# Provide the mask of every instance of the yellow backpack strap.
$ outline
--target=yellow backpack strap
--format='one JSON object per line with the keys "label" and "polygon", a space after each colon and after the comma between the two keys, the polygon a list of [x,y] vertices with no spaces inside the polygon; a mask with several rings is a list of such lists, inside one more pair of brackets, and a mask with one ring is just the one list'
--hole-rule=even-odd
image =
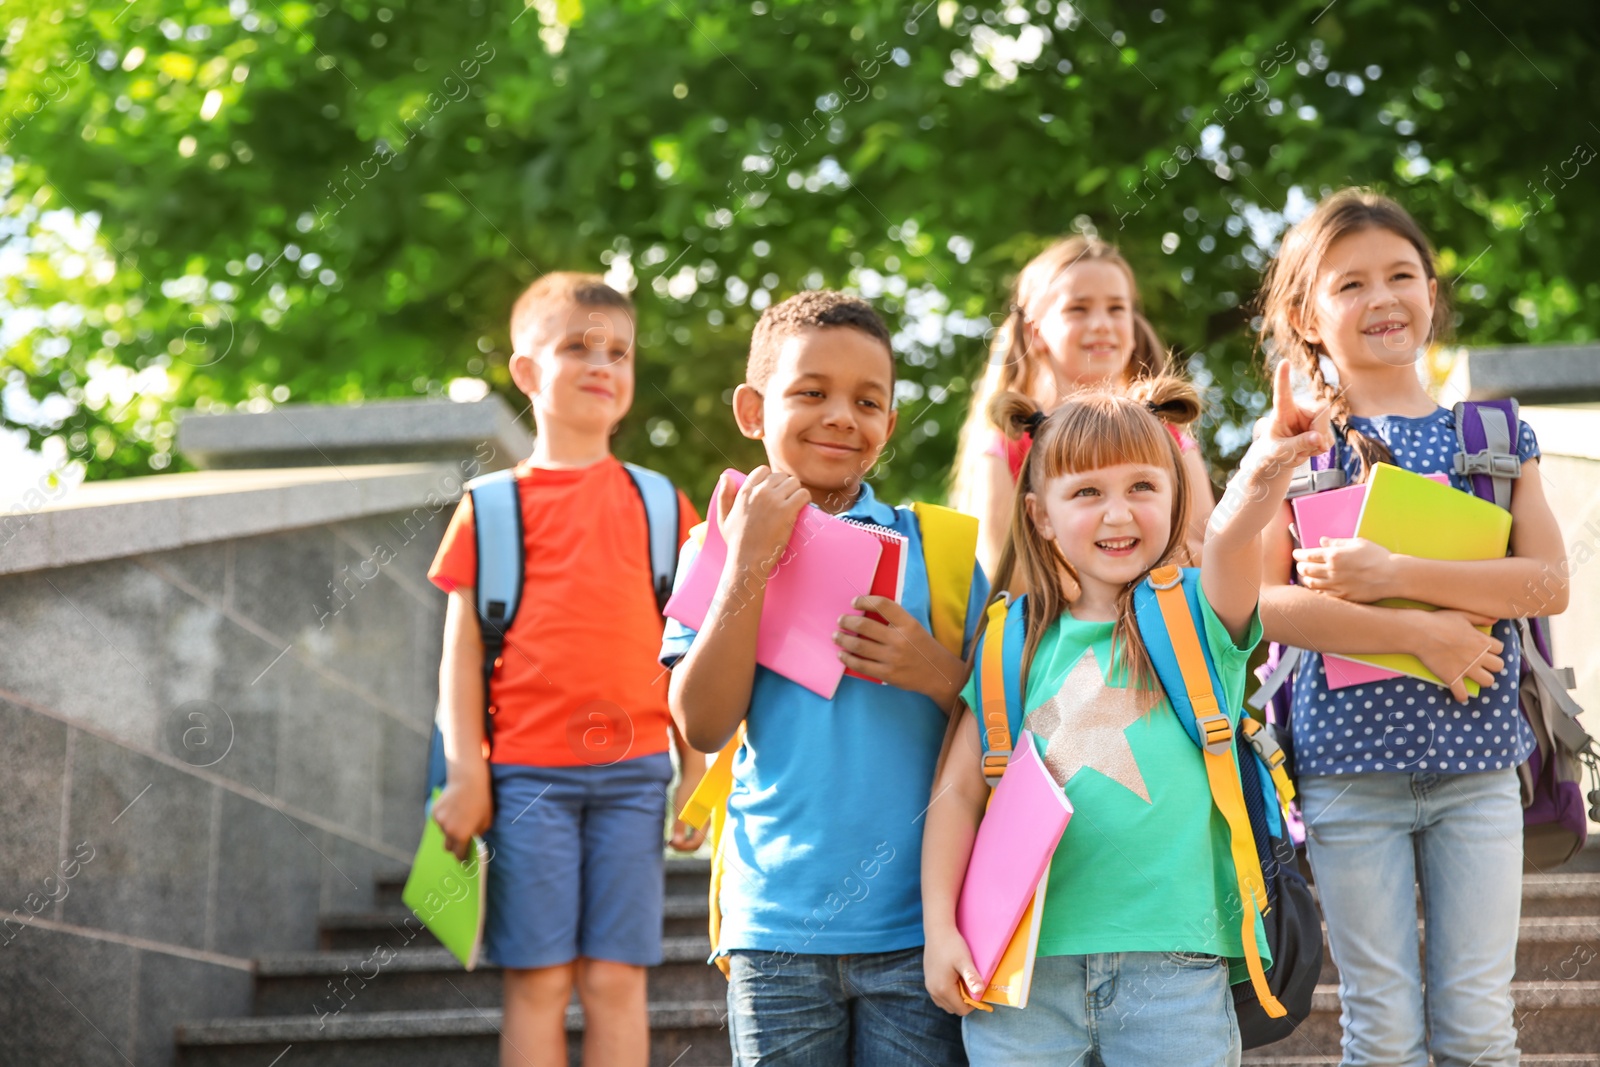
{"label": "yellow backpack strap", "polygon": [[1271,736],[1269,732],[1264,732],[1262,724],[1247,714],[1240,719],[1240,731],[1245,734],[1268,768],[1277,791],[1280,804],[1286,809],[1296,795],[1294,787],[1286,769],[1286,756],[1282,749]]}
{"label": "yellow backpack strap", "polygon": [[[719,901],[720,884],[724,863],[724,825],[726,820],[727,802],[733,783],[732,765],[737,752],[745,740],[745,725],[742,721],[730,740],[718,753],[678,816],[681,821],[698,828],[710,823],[710,834],[713,844],[709,889],[709,938],[714,953],[718,945],[721,921]],[[726,957],[718,955],[712,961],[729,978],[729,966]]]}
{"label": "yellow backpack strap", "polygon": [[1006,697],[1004,669],[1004,639],[1008,609],[1004,596],[996,598],[989,608],[980,667],[980,694],[986,743],[986,750],[983,760],[983,772],[991,790],[996,787],[1007,766],[1013,748]]}
{"label": "yellow backpack strap", "polygon": [[918,523],[930,593],[930,615],[933,635],[954,655],[961,656],[963,652],[969,596],[971,591],[978,536],[978,521],[975,517],[942,506],[915,501],[911,506]]}
{"label": "yellow backpack strap", "polygon": [[[1266,913],[1268,905],[1264,881],[1240,781],[1238,766],[1233,756],[1233,730],[1212,687],[1210,674],[1182,585],[1182,574],[1177,567],[1161,567],[1151,573],[1150,577],[1195,718],[1204,738],[1203,757],[1213,800],[1228,825],[1231,849],[1241,900],[1241,946],[1253,987],[1264,1011],[1270,1018],[1282,1018],[1288,1013],[1269,989],[1255,934],[1256,912]],[[1242,906],[1252,900],[1255,907]]]}

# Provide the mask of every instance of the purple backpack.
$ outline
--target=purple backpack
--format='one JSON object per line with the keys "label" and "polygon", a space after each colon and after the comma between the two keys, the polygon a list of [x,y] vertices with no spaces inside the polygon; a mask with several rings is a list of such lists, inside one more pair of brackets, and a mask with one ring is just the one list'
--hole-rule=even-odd
{"label": "purple backpack", "polygon": [[[1523,655],[1519,688],[1521,710],[1537,741],[1536,748],[1518,768],[1524,812],[1524,858],[1527,871],[1547,871],[1569,860],[1586,842],[1588,816],[1600,821],[1600,760],[1593,740],[1578,721],[1581,710],[1568,692],[1576,685],[1572,669],[1553,667],[1548,619],[1542,616],[1517,620]],[[1474,494],[1509,511],[1513,480],[1521,475],[1516,446],[1520,423],[1516,399],[1457,403],[1454,410],[1458,449],[1453,462],[1454,473],[1468,478]],[[1290,728],[1291,693],[1288,684],[1304,651],[1273,642],[1266,663],[1256,672],[1262,684],[1248,702],[1276,731],[1293,771],[1293,746]],[[1312,459],[1310,470],[1297,476],[1288,492],[1290,497],[1344,486],[1346,478],[1333,449]],[[1586,768],[1596,786],[1585,796],[1582,787]],[[1303,830],[1294,826],[1296,841],[1303,841]]]}

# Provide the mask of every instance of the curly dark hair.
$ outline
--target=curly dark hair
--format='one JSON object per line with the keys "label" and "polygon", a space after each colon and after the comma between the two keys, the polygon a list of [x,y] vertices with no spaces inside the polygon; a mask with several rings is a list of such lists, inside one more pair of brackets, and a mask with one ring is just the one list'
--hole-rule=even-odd
{"label": "curly dark hair", "polygon": [[882,318],[869,303],[858,297],[830,290],[812,290],[799,293],[765,309],[753,330],[746,372],[746,384],[759,392],[764,389],[776,365],[779,352],[785,339],[807,328],[846,327],[855,329],[882,343],[889,354],[892,384],[895,363],[889,329]]}

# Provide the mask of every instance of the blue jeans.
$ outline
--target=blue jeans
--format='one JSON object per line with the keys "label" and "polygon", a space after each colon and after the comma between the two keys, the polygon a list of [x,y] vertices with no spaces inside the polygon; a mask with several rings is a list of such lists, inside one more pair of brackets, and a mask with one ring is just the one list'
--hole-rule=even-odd
{"label": "blue jeans", "polygon": [[963,1032],[972,1067],[1144,1067],[1235,1067],[1240,1063],[1241,1045],[1225,961],[1215,956],[1160,951],[1038,957],[1027,1008],[996,1007],[992,1014],[975,1011],[964,1017]]}
{"label": "blue jeans", "polygon": [[[1515,1065],[1518,1061],[1511,992],[1520,913],[1522,861],[1522,813],[1515,769],[1457,775],[1390,773],[1304,777],[1299,785],[1310,858],[1340,979],[1344,1066],[1426,1067],[1430,1052],[1437,1067]],[[1413,884],[1420,885],[1427,955],[1420,965],[1418,919]]]}
{"label": "blue jeans", "polygon": [[729,1023],[735,1067],[965,1067],[959,1020],[933,1003],[924,985],[921,946],[901,951],[851,955],[824,955],[738,950],[730,952]]}

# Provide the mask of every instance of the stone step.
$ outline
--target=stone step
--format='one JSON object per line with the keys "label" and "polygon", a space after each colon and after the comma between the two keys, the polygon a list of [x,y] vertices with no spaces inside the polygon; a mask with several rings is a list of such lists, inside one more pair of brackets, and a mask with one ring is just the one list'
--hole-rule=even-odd
{"label": "stone step", "polygon": [[[1519,928],[1514,981],[1600,980],[1600,911],[1588,917],[1557,916],[1522,918]],[[1324,959],[1320,982],[1337,983],[1338,973],[1327,944],[1324,925]]]}
{"label": "stone step", "polygon": [[[685,858],[669,858],[666,862],[666,894],[670,897],[677,895],[707,897],[711,861],[705,858],[689,857]],[[400,908],[404,906],[401,897],[408,871],[401,869],[392,869],[378,874],[375,879],[375,906],[379,908]]]}
{"label": "stone step", "polygon": [[1522,898],[1522,917],[1578,916],[1583,917],[1600,916],[1600,873],[1554,873],[1524,876]]}
{"label": "stone step", "polygon": [[[319,948],[330,951],[353,951],[369,953],[384,944],[395,950],[440,947],[438,942],[404,906],[379,908],[366,911],[328,913],[319,918]],[[664,937],[708,936],[708,899],[704,896],[673,895],[664,899]]]}
{"label": "stone step", "polygon": [[[342,1014],[323,1018],[313,1015],[217,1020],[177,1026],[175,1063],[180,1067],[272,1067],[282,1061],[281,1067],[496,1067],[501,1013],[497,1008]],[[651,1043],[649,1067],[724,1067],[731,1062],[722,1001],[653,1004],[650,1009]],[[570,1007],[566,1018],[571,1065],[581,1063],[582,1010]]]}
{"label": "stone step", "polygon": [[[253,1011],[254,1016],[319,1015],[453,1009],[471,1006],[499,1008],[503,1002],[500,968],[485,965],[467,973],[447,950],[423,950],[400,952],[328,952],[265,957],[257,961]],[[721,1000],[726,994],[726,982],[718,969],[706,963],[710,950],[705,936],[663,939],[663,962],[648,972],[650,1000],[667,1003]]]}
{"label": "stone step", "polygon": [[[1516,1006],[1516,1022],[1524,1063],[1534,1062],[1531,1055],[1568,1055],[1600,1049],[1600,981],[1548,981],[1513,982],[1512,991]],[[1251,1052],[1253,1057],[1269,1056],[1290,1062],[1323,1062],[1326,1057],[1339,1055],[1341,1034],[1339,1001],[1337,985],[1317,985],[1310,1015],[1290,1037],[1269,1047]]]}

